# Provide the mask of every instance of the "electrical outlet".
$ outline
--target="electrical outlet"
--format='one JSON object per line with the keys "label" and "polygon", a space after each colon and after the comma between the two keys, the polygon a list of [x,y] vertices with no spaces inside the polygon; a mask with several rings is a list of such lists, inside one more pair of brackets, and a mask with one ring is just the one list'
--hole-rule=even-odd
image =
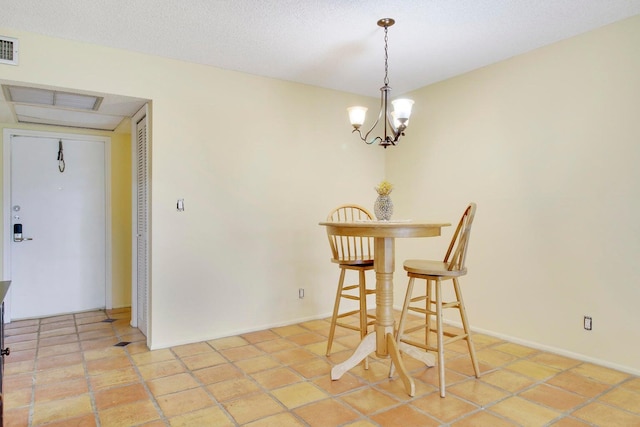
{"label": "electrical outlet", "polygon": [[299,299],[303,299],[304,297],[304,288],[300,288],[299,291]]}
{"label": "electrical outlet", "polygon": [[592,317],[588,316],[584,316],[584,320],[583,321],[585,330],[592,330]]}

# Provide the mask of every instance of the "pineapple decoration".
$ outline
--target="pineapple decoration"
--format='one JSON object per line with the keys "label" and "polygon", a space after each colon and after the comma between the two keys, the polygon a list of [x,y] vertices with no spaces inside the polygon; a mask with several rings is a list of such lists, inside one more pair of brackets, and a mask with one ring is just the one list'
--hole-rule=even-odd
{"label": "pineapple decoration", "polygon": [[384,179],[378,186],[374,188],[378,194],[378,196],[374,204],[374,212],[377,219],[381,221],[386,221],[390,220],[393,213],[393,204],[391,199],[389,195],[393,189],[393,185]]}

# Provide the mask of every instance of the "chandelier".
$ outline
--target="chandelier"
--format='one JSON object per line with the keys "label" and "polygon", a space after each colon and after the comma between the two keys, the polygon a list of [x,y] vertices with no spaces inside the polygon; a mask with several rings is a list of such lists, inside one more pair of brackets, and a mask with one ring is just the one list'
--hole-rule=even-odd
{"label": "chandelier", "polygon": [[[353,127],[353,132],[358,132],[361,140],[368,144],[372,144],[377,142],[386,149],[390,144],[395,146],[401,136],[404,136],[404,132],[407,126],[414,101],[407,99],[397,99],[391,102],[394,111],[389,111],[388,98],[390,90],[388,75],[388,28],[395,23],[394,19],[388,18],[378,20],[377,25],[384,28],[385,56],[385,67],[384,86],[380,88],[381,94],[380,109],[378,117],[372,127],[363,135],[359,128],[364,124],[367,108],[360,106],[354,106],[347,109],[349,114],[350,121]],[[369,136],[384,116],[384,136],[379,136],[369,139]]]}

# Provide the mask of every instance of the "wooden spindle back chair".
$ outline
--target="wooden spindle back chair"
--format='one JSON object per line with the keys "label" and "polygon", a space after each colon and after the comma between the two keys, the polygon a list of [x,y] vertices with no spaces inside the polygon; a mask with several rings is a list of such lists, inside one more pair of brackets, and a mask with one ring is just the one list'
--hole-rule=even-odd
{"label": "wooden spindle back chair", "polygon": [[[458,278],[468,273],[465,264],[470,234],[476,210],[476,203],[470,203],[464,212],[459,222],[443,261],[419,260],[406,260],[403,265],[408,274],[409,282],[401,316],[398,326],[397,341],[421,348],[427,351],[436,351],[438,356],[439,384],[441,397],[445,397],[444,345],[460,340],[466,340],[471,360],[476,377],[481,376],[475,352]],[[445,331],[443,325],[443,309],[458,309],[462,325],[462,332]],[[455,294],[455,300],[443,302],[442,289],[441,283],[446,280],[452,280]],[[419,313],[425,317],[425,323],[409,328],[405,327],[408,312]],[[426,293],[413,298],[414,283],[416,279],[423,279],[426,283]],[[424,328],[424,340],[418,341],[413,333]],[[436,335],[436,342],[433,346],[430,336],[433,331]],[[437,324],[433,326],[432,317],[434,316]]]}
{"label": "wooden spindle back chair", "polygon": [[[373,238],[348,236],[327,233],[331,249],[332,257],[331,261],[339,265],[340,273],[327,345],[326,356],[330,355],[336,327],[337,326],[359,331],[361,339],[367,334],[369,326],[373,325],[375,321],[375,316],[367,313],[367,296],[375,293],[375,289],[366,289],[365,272],[374,268],[374,247]],[[327,221],[338,222],[348,222],[369,221],[373,219],[372,214],[366,209],[357,205],[349,204],[340,206],[332,210],[327,217]],[[358,301],[358,309],[340,312],[340,304],[343,299]],[[350,285],[344,285],[347,270],[358,271],[358,282]],[[358,313],[358,323],[348,322],[347,318]]]}

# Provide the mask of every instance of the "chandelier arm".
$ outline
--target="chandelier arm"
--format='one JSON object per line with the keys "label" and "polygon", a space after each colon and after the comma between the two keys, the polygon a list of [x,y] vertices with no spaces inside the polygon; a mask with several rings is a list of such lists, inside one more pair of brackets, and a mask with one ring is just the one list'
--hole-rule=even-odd
{"label": "chandelier arm", "polygon": [[380,137],[376,137],[370,141],[367,141],[367,137],[370,132],[370,130],[364,137],[359,129],[354,129],[353,128],[352,133],[356,132],[358,133],[361,140],[367,144],[370,145],[374,143],[379,140],[379,141],[383,141],[382,140]]}
{"label": "chandelier arm", "polygon": [[[376,137],[370,142],[366,141],[371,133],[376,127],[380,121],[386,108],[385,98],[384,94],[386,93],[385,90],[388,90],[388,86],[385,85],[384,87],[380,89],[382,93],[381,92],[381,97],[380,108],[378,116],[376,120],[371,127],[366,133],[363,139],[361,135],[361,139],[369,144],[371,144],[377,140],[382,140],[382,137]],[[386,137],[386,128],[385,130],[385,139]]]}

